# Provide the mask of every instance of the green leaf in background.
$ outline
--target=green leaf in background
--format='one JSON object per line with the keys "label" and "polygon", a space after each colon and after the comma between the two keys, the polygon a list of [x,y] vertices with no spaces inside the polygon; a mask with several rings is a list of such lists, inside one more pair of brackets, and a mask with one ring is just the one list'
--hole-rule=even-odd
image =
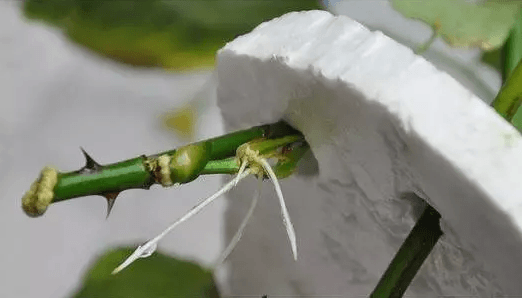
{"label": "green leaf in background", "polygon": [[404,0],[392,0],[392,6],[406,17],[420,20],[432,26],[440,36],[451,45],[457,47],[468,47],[477,46],[485,50],[493,50],[503,45],[508,36],[510,30],[515,22],[519,9],[522,5],[522,1],[489,1],[476,4],[466,0],[424,0],[420,1]]}
{"label": "green leaf in background", "polygon": [[175,110],[167,112],[162,116],[162,122],[167,129],[175,132],[178,137],[186,141],[190,141],[193,140],[195,131],[195,122],[197,118],[197,107],[192,105],[189,103],[180,107]]}
{"label": "green leaf in background", "polygon": [[177,70],[213,66],[215,52],[238,35],[247,33],[260,23],[281,15],[288,11],[322,9],[318,0],[265,0],[261,1],[241,0],[131,0],[122,1],[101,0],[25,0],[23,7],[24,15],[29,19],[43,20],[60,28],[74,41],[103,55],[125,63],[141,66],[153,66]]}
{"label": "green leaf in background", "polygon": [[116,275],[111,275],[112,270],[134,251],[134,248],[122,248],[112,250],[101,256],[89,270],[87,274],[82,287],[73,297],[78,298],[145,298],[176,297],[219,298],[211,272],[204,269],[194,263],[176,259],[161,253],[156,252],[145,260],[138,261]]}

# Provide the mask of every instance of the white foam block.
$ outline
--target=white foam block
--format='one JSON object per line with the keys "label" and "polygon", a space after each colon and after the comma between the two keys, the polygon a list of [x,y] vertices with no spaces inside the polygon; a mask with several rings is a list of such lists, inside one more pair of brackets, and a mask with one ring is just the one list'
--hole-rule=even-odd
{"label": "white foam block", "polygon": [[[266,186],[261,204],[231,260],[232,268],[229,282],[231,294],[348,295],[368,296],[409,231],[422,208],[422,197],[442,214],[444,234],[406,294],[427,297],[442,295],[473,295],[486,298],[496,294],[522,295],[521,271],[522,263],[522,139],[519,133],[477,97],[451,77],[405,47],[379,32],[372,32],[353,20],[321,11],[291,13],[262,24],[250,33],[227,44],[218,54],[218,101],[228,128],[237,129],[285,119],[305,135],[318,162],[319,172],[311,178],[295,177],[283,182],[283,188],[296,229],[300,254],[297,263],[293,262],[281,222],[273,190]],[[227,218],[227,233],[233,234],[247,208],[255,182],[233,192]]]}

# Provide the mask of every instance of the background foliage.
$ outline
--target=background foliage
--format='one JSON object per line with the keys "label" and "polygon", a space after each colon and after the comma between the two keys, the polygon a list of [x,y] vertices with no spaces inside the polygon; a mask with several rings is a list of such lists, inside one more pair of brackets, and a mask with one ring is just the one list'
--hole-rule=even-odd
{"label": "background foliage", "polygon": [[42,20],[59,28],[74,41],[100,54],[119,61],[139,66],[154,66],[176,70],[182,70],[197,67],[211,67],[214,63],[215,52],[227,42],[239,35],[247,33],[260,23],[279,16],[290,11],[321,9],[318,0],[265,0],[261,1],[213,0],[135,0],[117,1],[95,0],[29,0],[24,2],[24,15],[30,19]]}
{"label": "background foliage", "polygon": [[99,258],[89,270],[86,276],[82,287],[73,297],[78,298],[130,298],[179,297],[190,297],[213,298],[219,297],[211,272],[194,263],[173,258],[157,251],[146,260],[137,261],[119,274],[111,275],[112,270],[124,259],[133,252],[135,248],[120,248],[109,251]]}

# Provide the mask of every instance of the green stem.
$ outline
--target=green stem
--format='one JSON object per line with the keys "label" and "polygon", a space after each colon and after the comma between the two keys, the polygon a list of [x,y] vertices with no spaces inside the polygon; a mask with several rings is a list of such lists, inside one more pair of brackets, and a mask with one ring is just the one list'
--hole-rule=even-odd
{"label": "green stem", "polygon": [[519,109],[522,102],[522,60],[518,65],[512,72],[502,87],[497,96],[492,104],[496,111],[507,120],[511,122]]}
{"label": "green stem", "polygon": [[428,40],[422,44],[417,47],[417,49],[415,49],[415,54],[417,55],[421,55],[426,52],[429,48],[434,42],[439,35],[440,30],[436,27],[438,26],[434,26],[432,34]]}
{"label": "green stem", "polygon": [[398,298],[402,297],[407,288],[420,268],[422,264],[433,248],[442,234],[440,227],[440,214],[432,207],[428,205],[393,259],[370,296],[372,298]]}
{"label": "green stem", "polygon": [[231,157],[233,158],[221,159],[223,160],[209,161],[207,164],[200,174],[202,175],[209,174],[235,174],[239,171],[239,166],[236,161],[236,157]]}
{"label": "green stem", "polygon": [[[247,142],[260,138],[271,139],[280,138],[287,135],[296,134],[300,134],[299,132],[287,124],[283,121],[282,121],[269,125],[263,125],[240,131],[234,132],[221,136],[203,141],[198,143],[206,143],[210,145],[210,151],[208,156],[209,160],[218,160],[233,156],[234,156],[238,147]],[[162,152],[153,156],[159,156],[165,154],[172,155],[179,149],[174,149],[168,151]]]}
{"label": "green stem", "polygon": [[[495,110],[508,121],[512,122],[522,102],[522,68],[521,64],[522,60],[522,9],[515,24],[511,31],[507,41],[503,48],[502,53],[503,58],[502,73],[503,85],[492,104]],[[520,125],[514,123],[517,128],[521,129]]]}
{"label": "green stem", "polygon": [[90,195],[102,195],[108,199],[110,207],[119,192],[128,189],[137,188],[148,189],[152,185],[156,183],[168,186],[178,183],[186,183],[195,179],[202,174],[232,174],[237,172],[238,168],[234,157],[239,146],[254,140],[263,140],[255,143],[272,150],[303,139],[297,131],[284,122],[279,122],[274,124],[259,126],[188,145],[172,150],[149,156],[142,156],[116,163],[105,165],[101,165],[95,162],[88,154],[84,152],[87,161],[85,166],[76,172],[60,173],[53,169],[47,167],[43,169],[40,177],[22,199],[22,207],[29,216],[38,216],[43,214],[49,204],[78,197]]}
{"label": "green stem", "polygon": [[126,189],[135,188],[149,188],[154,182],[154,178],[144,165],[148,158],[144,156],[128,160],[117,163],[105,165],[99,170],[95,170],[90,173],[87,171],[82,170],[71,172],[58,174],[58,182],[54,189],[54,197],[53,202],[56,202],[83,196],[98,194],[119,192]]}

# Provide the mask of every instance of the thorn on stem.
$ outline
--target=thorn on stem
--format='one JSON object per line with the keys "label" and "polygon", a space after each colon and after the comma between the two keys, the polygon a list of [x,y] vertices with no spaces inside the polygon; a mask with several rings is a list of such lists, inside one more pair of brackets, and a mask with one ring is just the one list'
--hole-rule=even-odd
{"label": "thorn on stem", "polygon": [[86,163],[84,167],[79,170],[80,173],[93,173],[99,171],[103,166],[98,163],[81,147],[80,148],[86,160]]}
{"label": "thorn on stem", "polygon": [[109,193],[105,193],[101,195],[106,198],[107,202],[107,211],[106,218],[107,220],[111,212],[117,197],[118,196],[120,192],[113,192]]}

